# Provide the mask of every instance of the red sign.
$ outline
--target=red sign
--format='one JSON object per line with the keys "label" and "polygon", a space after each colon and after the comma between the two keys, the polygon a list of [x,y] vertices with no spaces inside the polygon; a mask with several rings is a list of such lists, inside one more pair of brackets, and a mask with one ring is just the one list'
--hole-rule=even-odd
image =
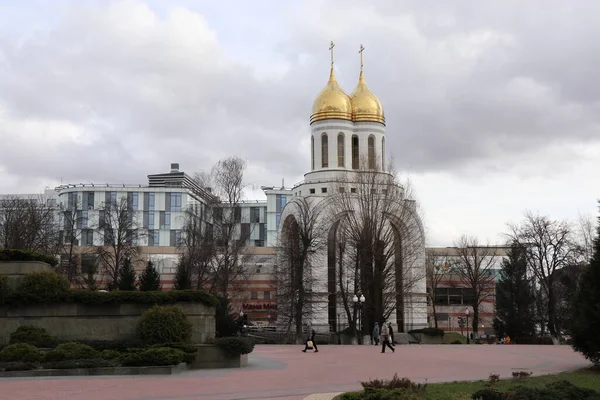
{"label": "red sign", "polygon": [[277,306],[276,304],[268,303],[261,304],[243,303],[243,306],[242,306],[244,310],[259,310],[264,311],[273,310],[277,310]]}

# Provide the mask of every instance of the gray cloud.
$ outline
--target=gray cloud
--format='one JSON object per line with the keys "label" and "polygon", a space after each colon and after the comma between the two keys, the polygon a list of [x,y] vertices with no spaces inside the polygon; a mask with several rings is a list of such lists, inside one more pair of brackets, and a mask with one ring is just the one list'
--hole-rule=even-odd
{"label": "gray cloud", "polygon": [[[255,44],[252,30],[235,31],[237,24],[213,26],[200,14],[177,8],[165,18],[139,2],[106,3],[74,7],[55,28],[20,40],[0,33],[0,168],[21,183],[63,178],[68,181],[144,182],[146,174],[163,170],[177,160],[188,173],[208,168],[219,158],[236,153],[253,164],[248,180],[258,185],[298,179],[307,170],[309,149],[305,149],[311,103],[327,79],[329,39],[336,40],[336,69],[341,85],[351,93],[358,77],[358,44],[364,43],[366,81],[384,103],[388,125],[388,151],[394,154],[399,168],[419,172],[444,169],[458,171],[491,159],[497,161],[485,168],[498,169],[498,160],[520,154],[526,158],[532,151],[568,138],[571,142],[597,140],[599,84],[595,78],[600,39],[599,8],[594,1],[582,1],[567,7],[565,2],[482,2],[380,1],[370,6],[354,1],[306,1],[278,15],[259,14],[246,16],[262,26]],[[224,44],[219,32],[226,32],[237,48],[255,46],[265,53],[253,59],[236,57]],[[268,24],[288,29],[267,42]]]}

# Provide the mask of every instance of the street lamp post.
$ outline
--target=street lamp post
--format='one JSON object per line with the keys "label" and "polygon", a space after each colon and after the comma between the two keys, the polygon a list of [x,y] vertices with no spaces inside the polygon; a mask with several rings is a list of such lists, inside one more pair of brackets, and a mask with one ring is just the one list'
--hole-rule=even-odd
{"label": "street lamp post", "polygon": [[354,295],[353,300],[353,302],[355,306],[358,310],[358,320],[359,344],[363,344],[363,341],[361,337],[363,336],[362,327],[362,311],[363,305],[366,300],[363,294],[359,297],[356,295]]}
{"label": "street lamp post", "polygon": [[469,314],[470,312],[468,308],[467,307],[465,312],[466,314],[466,326],[467,340],[467,344],[470,344],[469,329]]}

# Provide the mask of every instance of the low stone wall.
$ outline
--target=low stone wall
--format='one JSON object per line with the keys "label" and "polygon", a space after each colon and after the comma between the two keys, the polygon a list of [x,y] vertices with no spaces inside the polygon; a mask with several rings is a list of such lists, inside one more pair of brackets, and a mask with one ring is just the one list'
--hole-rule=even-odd
{"label": "low stone wall", "polygon": [[421,333],[413,333],[412,335],[418,340],[420,344],[442,344],[443,340],[441,336],[436,336],[428,335]]}
{"label": "low stone wall", "polygon": [[198,345],[198,353],[195,360],[194,360],[189,368],[194,369],[227,368],[234,368],[247,367],[248,363],[248,355],[246,354],[232,357],[217,346],[213,344],[206,344],[202,345]]}
{"label": "low stone wall", "polygon": [[8,262],[4,261],[0,263],[0,275],[7,276],[9,288],[17,289],[25,275],[35,272],[53,272],[55,268],[46,263],[37,261],[12,261]]}
{"label": "low stone wall", "polygon": [[[144,311],[153,305],[147,304],[127,304],[105,305],[71,304],[63,303],[61,304],[48,304],[13,306],[0,306],[0,344],[8,343],[10,334],[22,325],[34,325],[44,328],[59,340],[123,340],[135,338],[138,320]],[[186,303],[176,304],[183,308],[193,326],[192,340],[196,343],[204,343],[215,337],[215,308],[199,303]]]}

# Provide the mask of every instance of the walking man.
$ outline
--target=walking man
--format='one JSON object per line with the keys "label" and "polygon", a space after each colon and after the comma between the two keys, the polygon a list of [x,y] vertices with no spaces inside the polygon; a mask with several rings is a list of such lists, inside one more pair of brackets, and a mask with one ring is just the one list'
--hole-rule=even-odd
{"label": "walking man", "polygon": [[385,322],[385,319],[382,324],[381,331],[381,335],[382,349],[381,353],[385,353],[386,347],[386,346],[390,348],[394,353],[395,351],[394,347],[390,345],[389,338],[389,333],[388,326]]}
{"label": "walking man", "polygon": [[312,349],[314,348],[314,352],[318,352],[318,349],[315,341],[315,337],[316,333],[314,329],[312,329],[311,335],[307,340],[305,344],[305,348],[301,351],[306,353],[307,350]]}

